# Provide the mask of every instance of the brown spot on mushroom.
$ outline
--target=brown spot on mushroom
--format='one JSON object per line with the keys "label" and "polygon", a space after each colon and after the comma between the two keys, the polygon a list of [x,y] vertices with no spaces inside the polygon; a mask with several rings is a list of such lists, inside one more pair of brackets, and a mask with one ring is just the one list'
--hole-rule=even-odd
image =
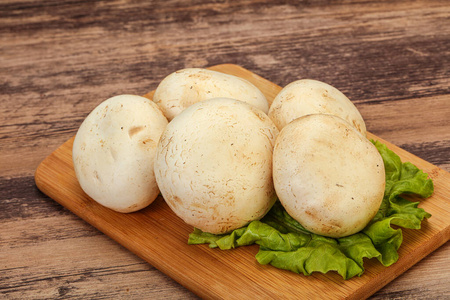
{"label": "brown spot on mushroom", "polygon": [[95,170],[93,173],[94,179],[97,183],[101,183],[101,180],[97,171]]}
{"label": "brown spot on mushroom", "polygon": [[265,121],[267,117],[262,113],[258,111],[257,110],[252,108],[252,111],[255,116],[260,120],[264,122]]}
{"label": "brown spot on mushroom", "polygon": [[341,225],[335,221],[334,220],[330,220],[326,223],[322,223],[320,227],[321,232],[325,233],[329,233],[330,235],[334,235],[334,234],[337,230],[341,228]]}
{"label": "brown spot on mushroom", "polygon": [[166,196],[170,198],[166,199],[170,201],[167,202],[169,203],[172,209],[178,209],[176,208],[183,205],[182,201],[178,196],[174,195],[168,196],[170,195]]}
{"label": "brown spot on mushroom", "polygon": [[144,126],[133,126],[135,127],[131,127],[128,131],[128,134],[131,139],[134,135],[135,135],[143,130],[144,130]]}
{"label": "brown spot on mushroom", "polygon": [[361,131],[361,127],[356,120],[352,120],[352,123],[355,128],[360,132],[362,133]]}
{"label": "brown spot on mushroom", "polygon": [[139,206],[135,203],[133,204],[126,209],[128,210],[134,210]]}
{"label": "brown spot on mushroom", "polygon": [[201,80],[208,80],[213,76],[210,74],[208,74],[204,72],[200,71],[200,72],[188,75],[188,77],[193,78],[195,78]]}
{"label": "brown spot on mushroom", "polygon": [[317,217],[317,213],[313,210],[314,211],[306,210],[305,209],[305,213],[313,219],[318,219]]}
{"label": "brown spot on mushroom", "polygon": [[153,140],[149,138],[142,140],[141,143],[146,146],[149,147],[156,147],[157,143]]}

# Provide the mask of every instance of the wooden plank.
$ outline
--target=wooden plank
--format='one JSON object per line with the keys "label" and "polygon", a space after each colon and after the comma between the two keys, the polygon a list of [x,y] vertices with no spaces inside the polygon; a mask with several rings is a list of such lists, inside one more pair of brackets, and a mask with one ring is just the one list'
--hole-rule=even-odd
{"label": "wooden plank", "polygon": [[[400,258],[398,262],[386,268],[374,260],[367,261],[366,271],[362,277],[344,281],[336,273],[314,274],[308,277],[277,269],[270,266],[261,266],[253,259],[257,251],[257,246],[244,247],[228,251],[210,249],[205,245],[191,246],[187,245],[187,236],[193,229],[177,218],[161,198],[145,209],[131,214],[120,214],[101,206],[85,195],[78,184],[74,173],[71,155],[73,138],[67,141],[40,164],[35,175],[36,183],[40,190],[127,248],[201,297],[231,297],[242,298],[250,296],[259,298],[300,297],[346,298],[359,299],[371,295],[448,240],[450,236],[450,223],[447,217],[450,213],[449,188],[450,174],[439,168],[369,133],[369,138],[375,138],[386,144],[405,161],[410,161],[429,174],[434,179],[436,194],[421,203],[422,207],[434,216],[424,222],[422,230],[404,230],[404,242],[399,251]],[[280,87],[239,66],[227,64],[212,67],[212,69],[246,78],[258,86],[271,101],[278,91]]]}

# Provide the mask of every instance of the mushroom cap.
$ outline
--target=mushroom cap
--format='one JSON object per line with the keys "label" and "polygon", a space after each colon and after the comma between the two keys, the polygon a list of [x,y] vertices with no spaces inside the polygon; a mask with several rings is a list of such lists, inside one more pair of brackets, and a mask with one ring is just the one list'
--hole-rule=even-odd
{"label": "mushroom cap", "polygon": [[281,131],[276,142],[273,159],[273,175],[275,188],[280,201],[288,213],[308,230],[314,233],[331,237],[342,237],[361,231],[375,215],[380,207],[384,195],[385,183],[384,163],[381,156],[374,145],[347,122],[336,116],[321,114],[314,114],[299,118],[286,125]]}
{"label": "mushroom cap", "polygon": [[109,208],[119,212],[132,212],[144,208],[156,199],[159,193],[153,170],[156,147],[160,137],[168,122],[157,105],[147,98],[133,95],[121,95],[107,99],[95,108],[86,118],[81,125],[76,135],[73,146],[73,159],[76,176],[84,192],[97,202]]}
{"label": "mushroom cap", "polygon": [[331,85],[316,80],[306,79],[302,79],[293,82],[284,87],[277,95],[272,103],[268,114],[280,131],[286,124],[299,117],[310,114],[329,114],[337,116],[347,121],[361,133],[366,136],[366,128],[365,123],[360,113],[353,103],[341,92]]}
{"label": "mushroom cap", "polygon": [[251,221],[262,218],[273,205],[275,198],[272,176],[272,159],[273,149],[278,130],[268,116],[260,110],[246,103],[234,99],[216,98],[197,103],[187,108],[171,121],[162,136],[158,146],[155,164],[155,174],[158,185],[165,200],[171,209],[188,224],[209,233],[220,234],[242,227]]}
{"label": "mushroom cap", "polygon": [[239,77],[211,70],[199,68],[187,68],[172,73],[162,80],[155,91],[153,101],[158,104],[169,121],[186,108],[195,103],[212,98],[223,97],[236,99],[250,104],[260,109],[265,113],[268,114],[269,105],[265,96],[259,89],[247,80]]}

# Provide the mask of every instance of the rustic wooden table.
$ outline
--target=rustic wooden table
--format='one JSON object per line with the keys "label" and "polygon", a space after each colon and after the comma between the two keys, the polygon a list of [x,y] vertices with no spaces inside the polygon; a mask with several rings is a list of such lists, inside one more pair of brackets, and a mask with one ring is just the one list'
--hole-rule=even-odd
{"label": "rustic wooden table", "polygon": [[[450,172],[450,6],[448,1],[269,1],[265,0],[245,1],[69,1],[5,0],[0,4],[0,298],[15,299],[42,298],[161,298],[192,299],[196,296],[40,192],[34,184],[34,172],[41,161],[74,134],[84,118],[98,104],[111,96],[125,93],[142,95],[156,88],[160,80],[173,71],[186,67],[204,67],[225,63],[240,65],[282,86],[300,78],[311,78],[327,82],[343,91],[361,111],[369,131]],[[442,299],[450,297],[450,245],[446,243],[372,296],[376,299]]]}

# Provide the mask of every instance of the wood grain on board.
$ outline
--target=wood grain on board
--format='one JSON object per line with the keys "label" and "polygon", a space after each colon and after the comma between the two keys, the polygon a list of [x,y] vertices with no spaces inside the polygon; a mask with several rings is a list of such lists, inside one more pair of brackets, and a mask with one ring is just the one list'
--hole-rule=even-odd
{"label": "wood grain on board", "polygon": [[[377,139],[385,143],[401,157],[403,161],[409,161],[425,171],[432,177],[436,188],[435,194],[422,203],[421,207],[433,215],[432,219],[425,221],[422,230],[406,230],[398,262],[387,268],[372,260],[368,262],[363,276],[345,281],[333,272],[324,275],[318,274],[308,277],[266,266],[258,265],[254,258],[257,250],[255,246],[241,248],[225,251],[210,248],[206,245],[187,245],[188,234],[194,230],[174,214],[161,198],[145,209],[135,213],[127,214],[117,213],[98,204],[87,196],[81,189],[74,173],[71,154],[73,138],[65,143],[41,163],[36,172],[36,184],[40,190],[127,248],[201,297],[206,298],[244,298],[251,295],[257,298],[299,297],[304,298],[346,298],[359,299],[368,297],[427,255],[450,239],[450,222],[448,218],[450,211],[450,202],[446,201],[450,194],[450,174],[443,170],[369,133],[369,138]],[[212,67],[212,69],[244,78],[256,85],[271,102],[282,88],[236,65],[227,64]]]}
{"label": "wood grain on board", "polygon": [[[154,89],[165,76],[183,67],[206,67],[226,63],[237,64],[281,86],[300,78],[318,79],[337,87],[350,98],[361,112],[370,132],[445,170],[450,171],[450,53],[448,49],[450,38],[450,6],[443,0],[395,1],[270,1],[266,0],[208,1],[157,0],[153,1],[3,0],[0,7],[0,298],[14,299],[59,298],[143,298],[196,299],[194,294],[38,190],[34,181],[35,170],[45,158],[73,136],[86,115],[100,102],[112,96],[125,93],[142,95]],[[450,297],[450,246],[447,242],[373,295],[371,299],[445,299]]]}

